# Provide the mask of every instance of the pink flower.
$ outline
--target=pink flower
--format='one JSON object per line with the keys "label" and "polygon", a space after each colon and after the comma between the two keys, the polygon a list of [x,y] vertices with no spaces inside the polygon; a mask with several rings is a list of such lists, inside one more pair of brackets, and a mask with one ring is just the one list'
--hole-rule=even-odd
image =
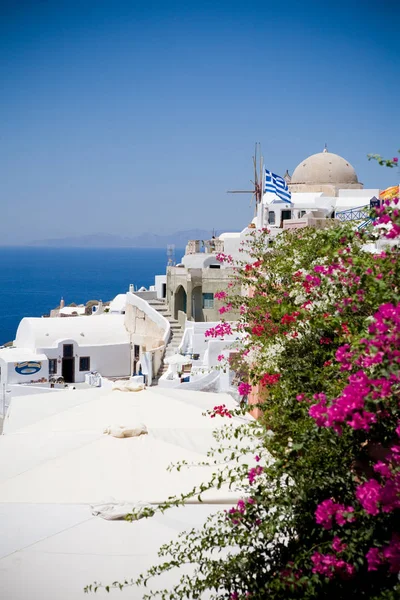
{"label": "pink flower", "polygon": [[228,304],[219,308],[219,313],[222,314],[223,314],[232,310],[232,305],[233,304],[229,303]]}
{"label": "pink flower", "polygon": [[347,544],[341,542],[340,538],[336,536],[333,538],[332,547],[332,548],[335,552],[340,553],[344,551],[347,547]]}
{"label": "pink flower", "polygon": [[261,475],[264,469],[260,466],[259,465],[255,467],[250,469],[249,473],[248,471],[248,477],[249,483],[251,486],[254,482],[257,476]]}
{"label": "pink flower", "polygon": [[233,259],[231,255],[227,255],[223,253],[217,253],[216,256],[216,260],[221,263],[226,262],[229,264],[231,264],[233,263]]}
{"label": "pink flower", "polygon": [[205,331],[205,337],[210,337],[215,338],[219,337],[223,338],[224,335],[232,335],[232,329],[230,324],[228,323],[219,323],[216,327],[212,328],[209,329]]}
{"label": "pink flower", "polygon": [[315,514],[316,518],[316,522],[324,527],[324,529],[331,529],[333,524],[333,519],[335,519],[338,525],[341,526],[345,525],[347,522],[351,522],[355,520],[354,516],[351,514],[355,511],[353,507],[347,507],[341,504],[335,502],[331,499],[327,499],[318,505]]}
{"label": "pink flower", "polygon": [[392,573],[400,573],[400,537],[396,534],[394,534],[388,546],[384,547],[382,553],[384,558],[389,564],[389,571]]}
{"label": "pink flower", "polygon": [[392,161],[395,163],[398,163],[398,158],[397,157],[393,157]]}
{"label": "pink flower", "polygon": [[388,465],[388,464],[385,463],[381,461],[378,461],[373,467],[374,471],[379,474],[383,477],[388,478],[391,476],[391,471]]}
{"label": "pink flower", "polygon": [[241,382],[238,387],[238,393],[242,396],[246,396],[251,393],[252,387],[250,384],[243,382]]}
{"label": "pink flower", "polygon": [[376,571],[381,564],[382,563],[382,559],[379,551],[378,548],[371,547],[373,548],[370,548],[366,555],[366,557],[368,565],[368,571]]}
{"label": "pink flower", "polygon": [[371,515],[377,515],[379,512],[378,504],[381,499],[381,492],[382,488],[376,480],[370,478],[370,480],[358,486],[356,492],[356,496],[358,500],[366,512]]}
{"label": "pink flower", "polygon": [[214,298],[220,300],[222,300],[226,298],[227,297],[227,293],[224,291],[220,291],[215,293],[214,294]]}
{"label": "pink flower", "polygon": [[343,578],[351,577],[354,573],[354,566],[338,558],[332,554],[326,554],[324,555],[316,551],[312,556],[311,559],[314,564],[314,566],[311,572],[320,574],[330,579],[336,574]]}
{"label": "pink flower", "polygon": [[223,354],[221,354],[217,356],[217,360],[220,362],[224,360],[224,358],[225,358]]}

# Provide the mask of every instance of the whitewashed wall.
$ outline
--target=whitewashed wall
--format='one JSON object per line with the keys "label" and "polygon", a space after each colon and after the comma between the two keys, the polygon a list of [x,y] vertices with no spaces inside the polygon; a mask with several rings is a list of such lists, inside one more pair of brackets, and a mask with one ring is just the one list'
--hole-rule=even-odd
{"label": "whitewashed wall", "polygon": [[79,346],[75,340],[64,339],[56,348],[40,348],[39,351],[47,355],[48,359],[57,359],[57,371],[56,375],[62,376],[62,357],[64,344],[72,344],[75,361],[75,383],[85,382],[85,376],[88,371],[79,371],[79,361],[80,357],[90,357],[90,371],[96,370],[102,375],[106,377],[113,377],[126,376],[130,375],[130,345],[128,342],[124,344],[114,344],[98,346]]}
{"label": "whitewashed wall", "polygon": [[155,278],[155,289],[157,294],[157,298],[162,299],[164,298],[163,293],[163,285],[164,283],[166,287],[166,275],[156,275]]}

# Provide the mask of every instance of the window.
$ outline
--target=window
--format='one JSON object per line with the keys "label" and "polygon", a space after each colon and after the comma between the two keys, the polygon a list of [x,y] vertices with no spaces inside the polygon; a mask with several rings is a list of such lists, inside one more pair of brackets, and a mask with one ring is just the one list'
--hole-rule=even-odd
{"label": "window", "polygon": [[80,357],[79,362],[79,370],[82,371],[89,371],[90,369],[90,357]]}
{"label": "window", "polygon": [[208,268],[213,269],[220,269],[220,265],[218,264],[219,265],[215,264],[212,264],[208,266],[210,267]]}
{"label": "window", "polygon": [[214,294],[212,293],[204,293],[202,294],[203,300],[203,308],[206,309],[210,309],[214,308]]}
{"label": "window", "polygon": [[73,344],[64,344],[63,347],[63,357],[66,358],[73,358]]}
{"label": "window", "polygon": [[49,359],[49,375],[52,375],[57,373],[57,359]]}
{"label": "window", "polygon": [[274,225],[275,223],[275,212],[273,211],[269,211],[268,217],[268,221],[270,225]]}

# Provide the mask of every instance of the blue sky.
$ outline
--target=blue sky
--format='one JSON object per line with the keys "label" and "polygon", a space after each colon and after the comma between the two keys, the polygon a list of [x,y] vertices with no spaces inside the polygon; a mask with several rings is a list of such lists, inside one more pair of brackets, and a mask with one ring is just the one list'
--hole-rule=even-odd
{"label": "blue sky", "polygon": [[247,188],[252,174],[251,158],[256,140],[261,142],[266,165],[277,173],[291,172],[304,157],[322,150],[325,145],[351,162],[366,187],[385,187],[398,183],[400,174],[367,161],[366,153],[374,152],[391,157],[400,146],[398,103],[400,90],[398,40],[399,4],[386,1],[264,2],[167,2],[107,0],[43,0],[11,2],[0,1],[0,163],[1,243],[23,243],[31,240],[103,232],[132,235],[149,230],[160,234],[194,227],[241,230],[252,214],[247,196],[225,194],[227,189]]}

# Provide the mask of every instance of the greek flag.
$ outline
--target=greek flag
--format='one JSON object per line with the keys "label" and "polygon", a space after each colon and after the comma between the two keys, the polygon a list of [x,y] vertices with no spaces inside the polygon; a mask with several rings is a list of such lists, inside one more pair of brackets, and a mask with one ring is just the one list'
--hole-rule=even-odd
{"label": "greek flag", "polygon": [[291,194],[289,191],[286,181],[281,177],[265,169],[264,193],[270,192],[276,195],[283,201],[290,203],[291,201]]}

